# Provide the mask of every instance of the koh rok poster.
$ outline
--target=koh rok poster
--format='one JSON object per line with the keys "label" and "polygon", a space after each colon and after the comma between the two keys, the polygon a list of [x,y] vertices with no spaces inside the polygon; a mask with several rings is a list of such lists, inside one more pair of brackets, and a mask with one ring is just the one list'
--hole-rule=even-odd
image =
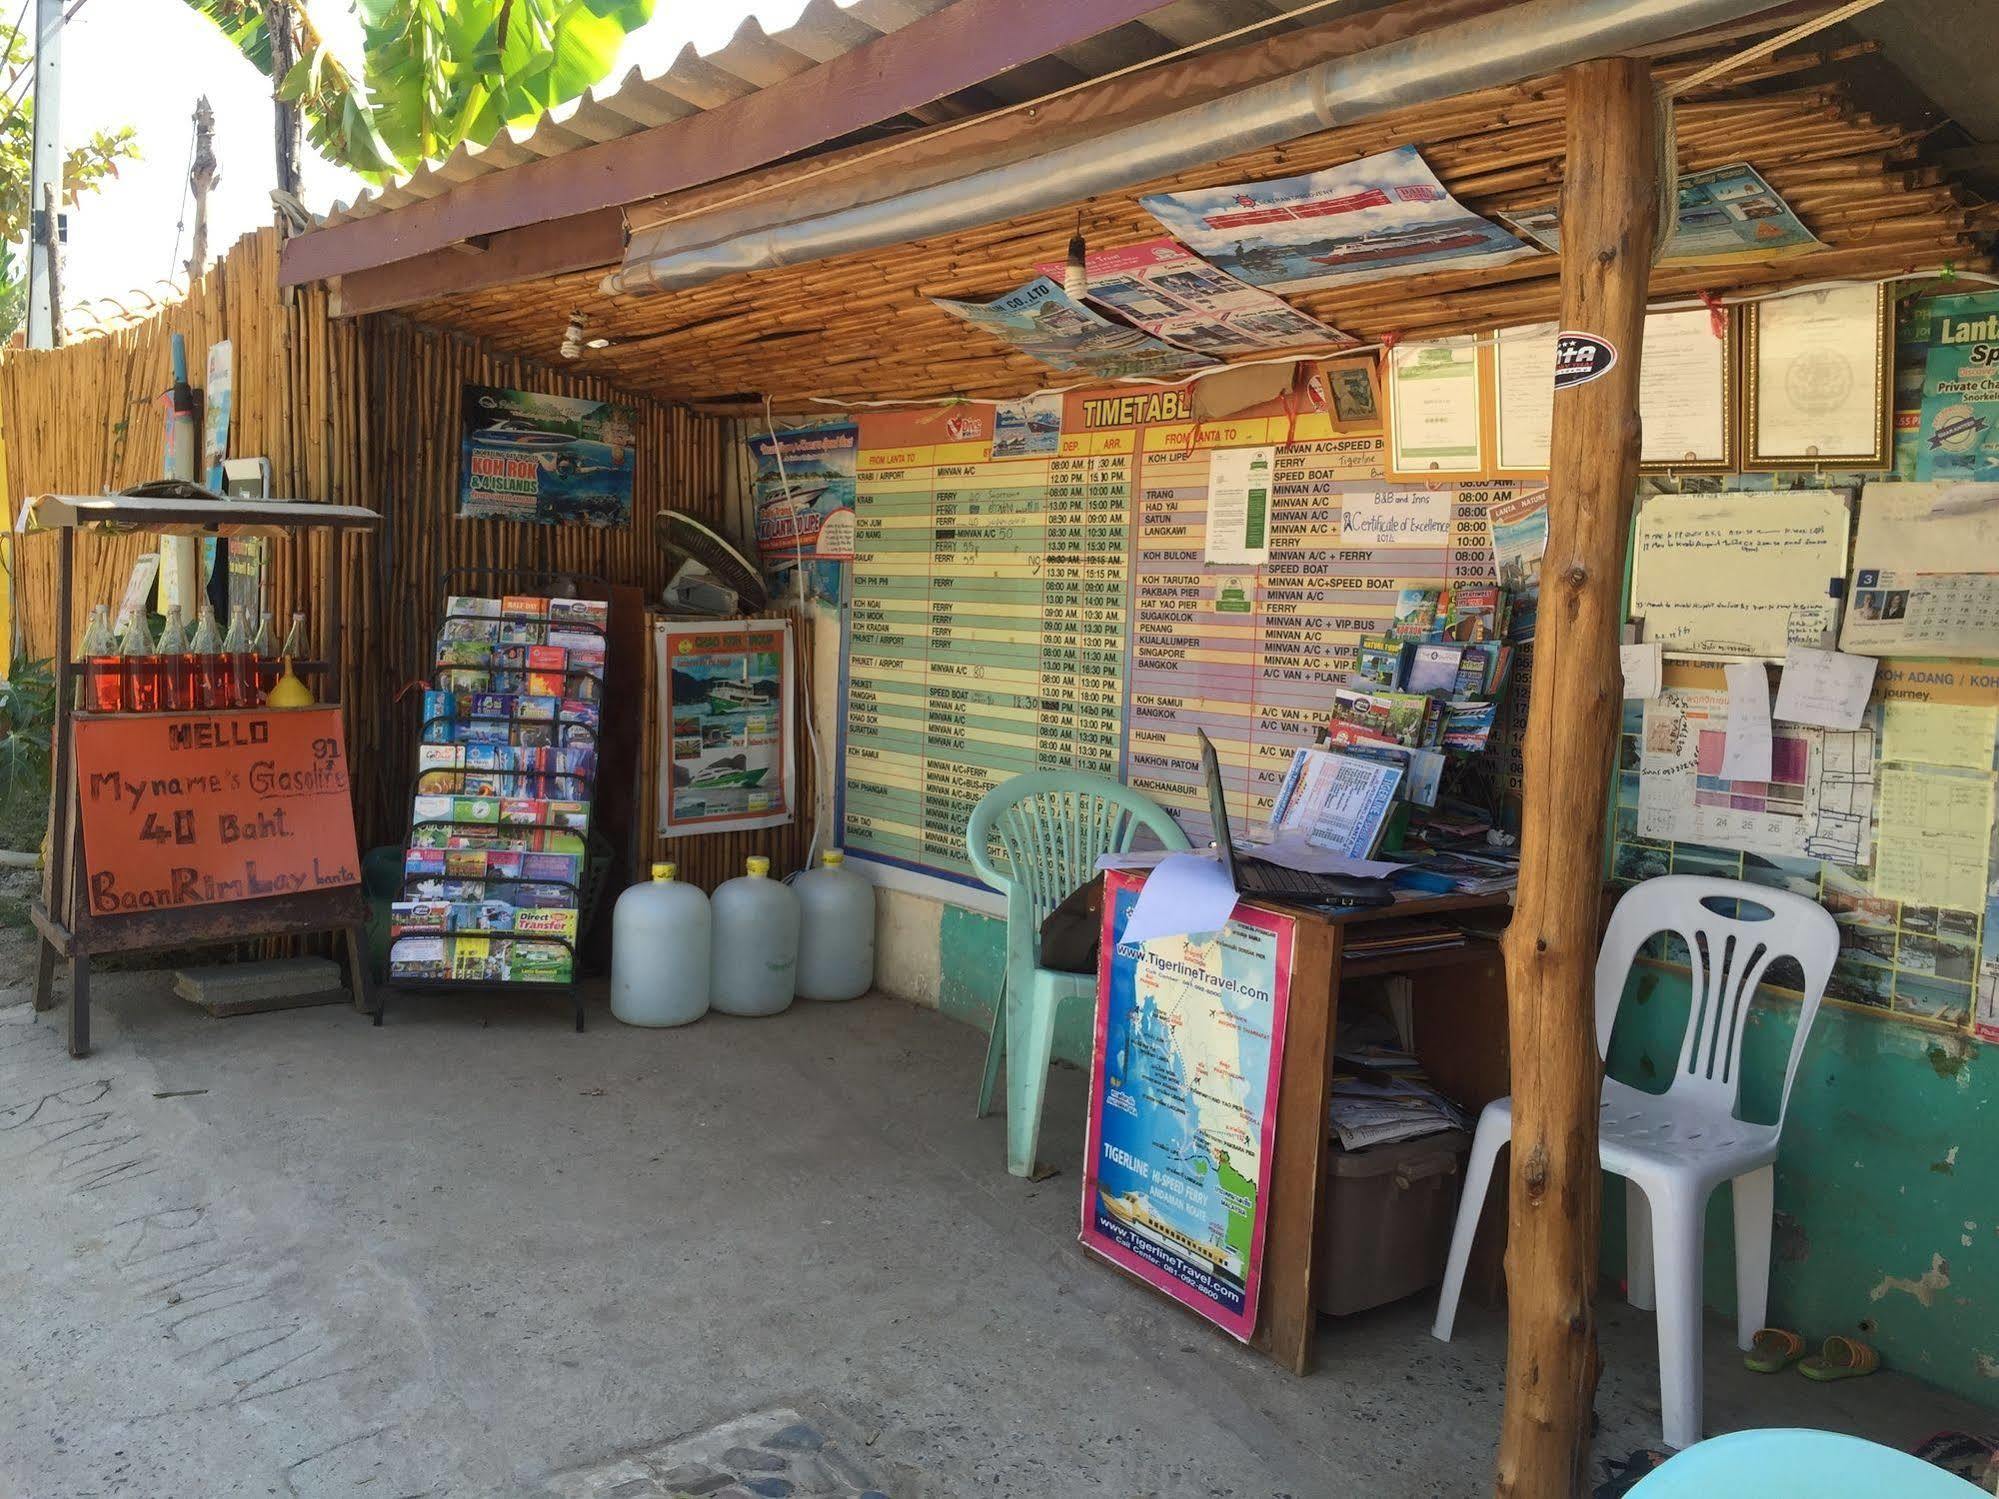
{"label": "koh rok poster", "polygon": [[1080,1238],[1088,1248],[1194,1310],[1241,1341],[1255,1331],[1295,923],[1287,917],[1241,907],[1220,932],[1118,944],[1143,882],[1130,872],[1112,871],[1105,876],[1104,962],[1100,970]]}
{"label": "koh rok poster", "polygon": [[1112,322],[1067,295],[1059,283],[1041,275],[1012,292],[985,304],[932,297],[936,306],[1002,340],[1057,370],[1083,372],[1102,378],[1165,375],[1217,362],[1207,355],[1175,347],[1140,330]]}
{"label": "koh rok poster", "polygon": [[656,622],[654,629],[661,718],[657,832],[664,836],[763,828],[792,821],[796,796],[791,717],[796,710],[794,652],[789,622],[772,619],[751,621]]}
{"label": "koh rok poster", "polygon": [[803,559],[846,562],[854,556],[856,473],[859,428],[851,422],[764,433],[749,439],[758,549],[767,567]]}
{"label": "koh rok poster", "polygon": [[1303,290],[1334,285],[1355,285],[1404,274],[1498,264],[1540,253],[1504,228],[1471,212],[1450,195],[1413,146],[1403,146],[1334,168],[1291,178],[1143,197],[1140,204],[1183,243],[1228,274],[1255,287]]}
{"label": "koh rok poster", "polygon": [[627,525],[631,519],[636,465],[636,413],[632,408],[607,402],[472,385],[464,386],[459,519],[506,519],[547,524]]}

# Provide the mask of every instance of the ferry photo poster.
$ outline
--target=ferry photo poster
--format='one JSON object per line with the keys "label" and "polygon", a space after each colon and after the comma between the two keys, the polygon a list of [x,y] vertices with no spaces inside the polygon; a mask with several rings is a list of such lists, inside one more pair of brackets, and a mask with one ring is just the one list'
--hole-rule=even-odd
{"label": "ferry photo poster", "polygon": [[787,620],[744,621],[659,621],[654,627],[660,722],[658,833],[664,836],[757,829],[791,822],[796,792],[792,721],[796,698],[793,638]]}
{"label": "ferry photo poster", "polygon": [[635,439],[636,415],[632,408],[613,403],[466,384],[463,394],[459,519],[500,519],[547,524],[627,525],[631,520],[637,457]]}
{"label": "ferry photo poster", "polygon": [[1104,929],[1079,1237],[1086,1247],[1195,1311],[1240,1341],[1249,1341],[1256,1324],[1295,922],[1276,914],[1240,907],[1222,930],[1132,944],[1116,942],[1136,903],[1142,881],[1129,872],[1111,871],[1105,876]]}

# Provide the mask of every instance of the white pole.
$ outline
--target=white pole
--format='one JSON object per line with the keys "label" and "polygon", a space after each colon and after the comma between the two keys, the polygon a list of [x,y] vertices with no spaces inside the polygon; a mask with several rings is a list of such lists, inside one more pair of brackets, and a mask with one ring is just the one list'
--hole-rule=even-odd
{"label": "white pole", "polygon": [[34,59],[34,105],[30,199],[28,342],[30,348],[53,348],[55,324],[48,245],[55,243],[58,235],[38,232],[51,186],[58,207],[63,199],[60,92],[63,0],[36,0],[36,41]]}

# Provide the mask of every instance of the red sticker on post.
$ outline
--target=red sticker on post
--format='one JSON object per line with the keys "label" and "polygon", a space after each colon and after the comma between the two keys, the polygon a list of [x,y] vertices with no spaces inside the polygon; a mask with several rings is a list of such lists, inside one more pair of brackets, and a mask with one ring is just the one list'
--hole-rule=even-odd
{"label": "red sticker on post", "polygon": [[1617,361],[1617,351],[1608,341],[1586,333],[1563,331],[1557,334],[1553,379],[1554,389],[1558,391],[1586,383],[1607,373]]}

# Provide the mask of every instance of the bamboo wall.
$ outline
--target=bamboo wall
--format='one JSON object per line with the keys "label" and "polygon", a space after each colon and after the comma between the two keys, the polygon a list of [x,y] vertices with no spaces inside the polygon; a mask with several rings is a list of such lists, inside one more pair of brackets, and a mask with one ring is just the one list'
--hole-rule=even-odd
{"label": "bamboo wall", "polygon": [[[158,477],[163,447],[159,394],[169,386],[169,334],[184,334],[195,382],[210,343],[228,338],[235,354],[231,455],[269,457],[276,496],[367,506],[385,517],[378,535],[342,544],[344,689],[363,846],[401,841],[420,707],[408,685],[428,675],[446,569],[497,568],[588,573],[656,595],[669,570],[651,535],[650,516],[668,505],[725,526],[725,426],[711,418],[524,359],[499,356],[470,338],[387,317],[336,322],[316,287],[279,297],[275,232],[246,237],[194,287],[185,301],[145,324],[50,351],[13,351],[0,360],[0,426],[9,517],[33,492],[99,493]],[[639,457],[633,526],[613,529],[456,520],[461,389],[468,382],[630,402],[639,411]],[[326,637],[329,539],[273,548],[274,597],[281,620],[293,607],[306,609],[316,642]],[[55,538],[44,533],[17,539],[18,596],[27,654],[49,656],[54,638]],[[93,603],[115,600],[135,557],[155,544],[150,536],[81,536],[73,628],[80,632]],[[693,872],[741,865],[733,845],[719,838],[690,840],[675,854]]]}

